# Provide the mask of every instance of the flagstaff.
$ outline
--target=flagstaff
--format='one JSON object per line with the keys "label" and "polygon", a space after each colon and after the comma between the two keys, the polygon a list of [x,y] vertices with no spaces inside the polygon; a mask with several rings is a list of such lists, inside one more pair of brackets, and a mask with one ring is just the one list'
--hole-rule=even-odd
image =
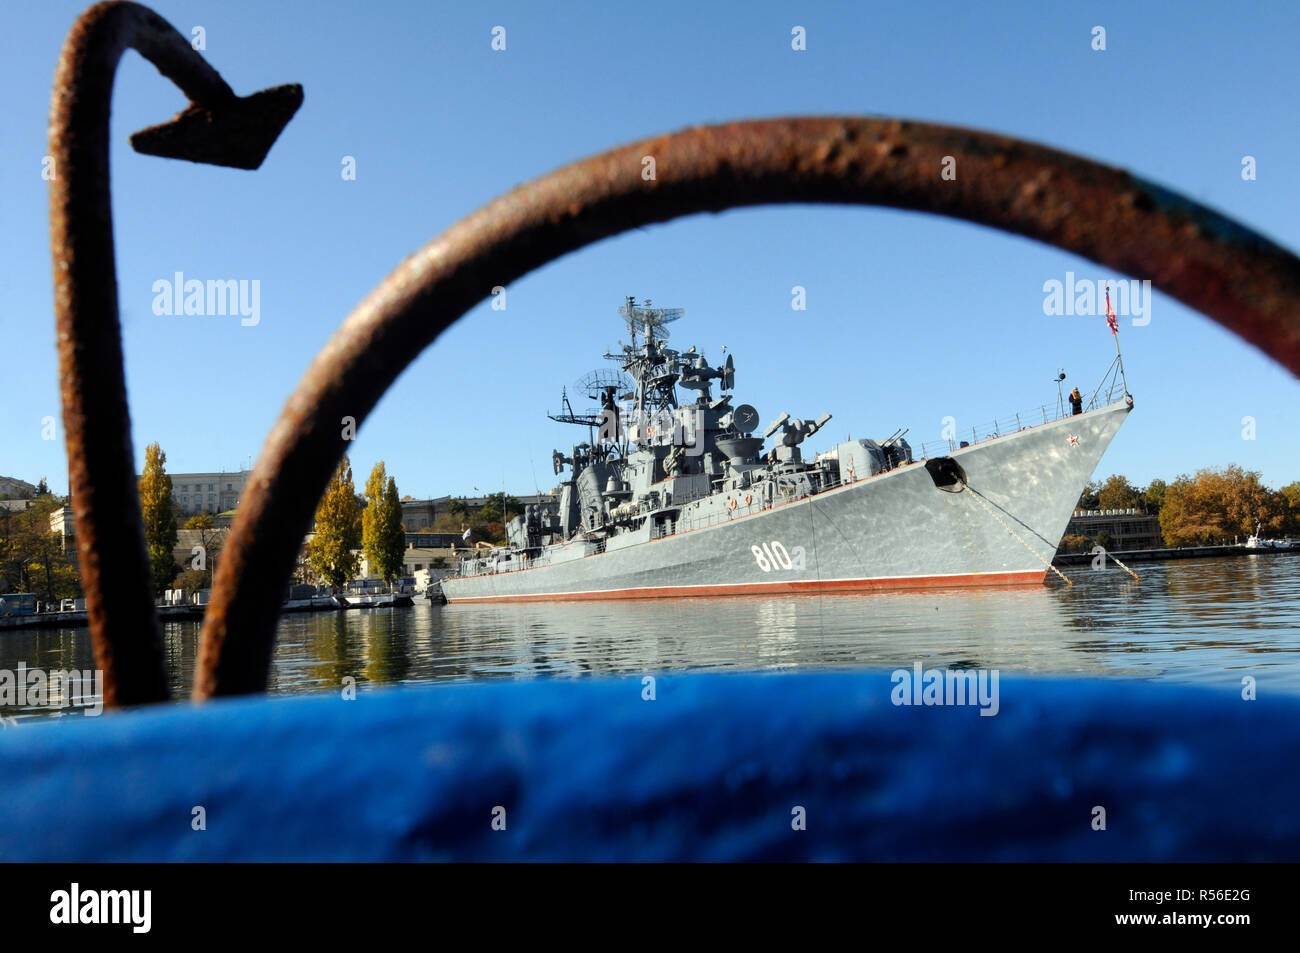
{"label": "flagstaff", "polygon": [[1130,396],[1126,380],[1122,358],[1122,354],[1118,339],[1118,322],[1111,305],[1109,293],[1109,284],[1107,284],[1105,293],[1107,322],[1112,334],[1116,348],[1117,356],[1116,360],[1124,391],[1126,397]]}

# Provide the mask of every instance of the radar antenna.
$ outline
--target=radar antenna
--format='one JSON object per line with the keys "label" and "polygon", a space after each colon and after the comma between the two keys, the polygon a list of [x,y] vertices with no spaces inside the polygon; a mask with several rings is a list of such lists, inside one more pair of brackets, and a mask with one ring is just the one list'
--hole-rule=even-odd
{"label": "radar antenna", "polygon": [[678,320],[686,315],[683,308],[656,308],[648,298],[639,306],[634,297],[628,297],[625,304],[619,307],[618,312],[623,318],[628,327],[632,337],[632,348],[637,347],[637,333],[645,335],[648,341],[658,340],[665,341],[670,337],[664,325]]}
{"label": "radar antenna", "polygon": [[623,399],[628,392],[633,390],[635,385],[627,374],[612,368],[599,368],[585,374],[575,382],[575,390],[590,400],[600,402],[608,399],[606,395],[612,393],[619,399]]}

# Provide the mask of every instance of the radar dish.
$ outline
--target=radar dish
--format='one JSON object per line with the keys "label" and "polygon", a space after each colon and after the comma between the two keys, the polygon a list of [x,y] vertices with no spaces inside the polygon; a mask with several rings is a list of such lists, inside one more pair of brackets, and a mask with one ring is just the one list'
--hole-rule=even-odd
{"label": "radar dish", "polygon": [[737,430],[743,433],[752,433],[759,423],[760,417],[758,412],[752,405],[742,404],[733,411],[733,423]]}
{"label": "radar dish", "polygon": [[611,368],[598,368],[582,376],[574,385],[575,391],[593,401],[599,401],[604,393],[612,392],[619,394],[635,390],[635,386],[631,379],[621,371]]}
{"label": "radar dish", "polygon": [[659,340],[667,340],[669,335],[664,325],[678,320],[685,315],[684,308],[656,308],[648,298],[640,306],[636,303],[635,298],[629,297],[624,305],[620,306],[618,310],[633,335],[643,334],[648,337],[652,336]]}

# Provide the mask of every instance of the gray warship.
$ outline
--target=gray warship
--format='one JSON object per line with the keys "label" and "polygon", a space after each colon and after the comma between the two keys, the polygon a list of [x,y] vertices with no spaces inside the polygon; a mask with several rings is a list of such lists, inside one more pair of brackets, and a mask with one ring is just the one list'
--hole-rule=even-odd
{"label": "gray warship", "polygon": [[902,428],[882,440],[850,439],[806,460],[802,444],[825,426],[832,414],[805,420],[783,411],[761,430],[758,410],[734,400],[735,366],[733,355],[714,366],[694,347],[681,351],[668,346],[668,326],[684,313],[628,298],[619,309],[631,339],[604,357],[616,366],[584,377],[582,388],[598,406],[577,413],[564,392],[561,411],[550,419],[586,428],[588,439],[553,455],[555,474],[563,477],[557,506],[531,505],[507,524],[508,546],[468,554],[441,584],[447,602],[669,598],[1043,583],[1080,494],[1133,405],[1117,349],[1107,394],[1099,387],[1086,411],[1030,423],[972,441],[945,440],[940,452],[915,458]]}

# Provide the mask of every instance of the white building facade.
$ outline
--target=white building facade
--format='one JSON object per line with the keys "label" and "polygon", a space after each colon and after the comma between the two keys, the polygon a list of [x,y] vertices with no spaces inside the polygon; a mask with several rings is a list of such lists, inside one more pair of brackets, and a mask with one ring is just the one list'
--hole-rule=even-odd
{"label": "white building facade", "polygon": [[185,517],[204,513],[215,514],[235,509],[242,495],[243,489],[250,475],[250,471],[243,470],[235,472],[190,473],[171,473],[173,502]]}

